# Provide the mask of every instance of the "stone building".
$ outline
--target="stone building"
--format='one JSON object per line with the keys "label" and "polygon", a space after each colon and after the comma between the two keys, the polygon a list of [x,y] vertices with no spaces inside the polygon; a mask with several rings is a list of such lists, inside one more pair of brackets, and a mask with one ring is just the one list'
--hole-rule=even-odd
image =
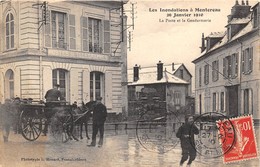
{"label": "stone building", "polygon": [[201,55],[192,62],[195,64],[195,76],[196,80],[195,85],[196,113],[200,114],[207,112],[219,112],[230,117],[247,114],[252,114],[255,120],[260,118],[260,89],[260,42],[260,11],[259,2],[250,6],[248,1],[242,1],[241,3],[237,1],[231,10],[231,14],[228,17],[228,21],[225,32],[217,32],[209,34],[206,38],[202,37]]}
{"label": "stone building", "polygon": [[94,100],[99,96],[103,96],[103,101],[107,107],[109,112],[114,112],[118,113],[126,110],[127,106],[127,86],[122,86],[127,80],[127,70],[126,66],[127,54],[126,40],[124,40],[125,31],[122,31],[126,21],[126,17],[122,15],[122,5],[128,1],[62,1],[58,2],[34,1],[7,1],[0,1],[0,101],[3,103],[4,99],[16,97],[27,98],[32,98],[35,100],[44,100],[44,96],[47,90],[51,89],[54,84],[60,84],[61,91],[66,100],[72,103],[76,101],[79,103]]}
{"label": "stone building", "polygon": [[157,66],[145,67],[134,66],[132,70],[128,70],[128,107],[129,105],[128,116],[131,117],[138,116],[142,111],[147,110],[152,111],[156,113],[163,114],[167,112],[177,112],[183,115],[189,113],[193,113],[194,107],[193,108],[194,102],[191,96],[191,82],[192,76],[184,64],[174,64],[164,65],[160,60]]}

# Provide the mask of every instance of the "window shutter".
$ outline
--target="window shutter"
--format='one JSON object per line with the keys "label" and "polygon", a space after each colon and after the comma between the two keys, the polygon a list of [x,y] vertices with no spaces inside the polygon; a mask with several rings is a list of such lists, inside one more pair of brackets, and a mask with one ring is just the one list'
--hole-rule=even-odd
{"label": "window shutter", "polygon": [[82,50],[85,51],[89,51],[88,38],[88,18],[86,17],[81,17],[81,21],[82,33]]}
{"label": "window shutter", "polygon": [[224,79],[228,78],[227,77],[226,68],[227,70],[226,65],[226,58],[223,58],[223,71]]}
{"label": "window shutter", "polygon": [[112,109],[112,72],[106,72],[105,75],[105,104],[108,109]]}
{"label": "window shutter", "polygon": [[51,21],[50,23],[51,17],[50,11],[46,11],[50,14],[47,15],[49,16],[47,20],[46,18],[46,24],[44,26],[44,35],[45,47],[51,47],[51,23],[50,25]]}
{"label": "window shutter", "polygon": [[103,21],[104,29],[104,52],[102,53],[106,54],[110,54],[111,50],[111,41],[110,37],[111,39],[110,34],[110,22],[109,20],[105,20]]}
{"label": "window shutter", "polygon": [[248,61],[249,65],[249,70],[248,68],[249,72],[252,72],[253,68],[253,47],[252,47],[250,48],[249,49],[249,63]]}
{"label": "window shutter", "polygon": [[238,76],[238,53],[236,53],[235,56],[235,77]]}
{"label": "window shutter", "polygon": [[241,66],[242,70],[242,73],[245,73],[245,50],[243,50],[242,53],[242,66],[241,64],[242,68]]}
{"label": "window shutter", "polygon": [[219,60],[217,60],[216,63],[216,82],[218,80],[219,76]]}
{"label": "window shutter", "polygon": [[76,37],[75,22],[75,15],[69,15],[69,48],[72,49],[76,49]]}

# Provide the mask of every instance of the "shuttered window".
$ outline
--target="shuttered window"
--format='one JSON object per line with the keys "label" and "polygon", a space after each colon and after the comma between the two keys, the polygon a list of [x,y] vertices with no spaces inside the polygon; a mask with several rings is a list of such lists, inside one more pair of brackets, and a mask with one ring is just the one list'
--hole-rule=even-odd
{"label": "shuttered window", "polygon": [[245,74],[250,74],[253,70],[253,47],[249,47],[251,48],[248,48],[244,50],[243,49],[242,58],[242,65],[241,63],[242,73]]}
{"label": "shuttered window", "polygon": [[76,36],[75,21],[75,15],[69,15],[69,47],[70,49],[74,49],[75,51],[76,47]]}
{"label": "shuttered window", "polygon": [[204,83],[206,86],[209,82],[209,65],[208,64],[204,66]]}
{"label": "shuttered window", "polygon": [[218,70],[219,72],[219,61],[217,60],[213,62],[212,63],[212,80],[213,82],[217,81],[219,76],[217,75],[219,75]]}

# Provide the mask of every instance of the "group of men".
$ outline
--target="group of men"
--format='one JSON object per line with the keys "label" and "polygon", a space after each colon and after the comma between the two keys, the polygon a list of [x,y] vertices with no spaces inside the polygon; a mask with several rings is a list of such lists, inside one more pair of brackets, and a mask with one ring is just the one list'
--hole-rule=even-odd
{"label": "group of men", "polygon": [[[105,105],[100,101],[102,101],[102,97],[96,97],[96,103],[93,108],[92,121],[93,119],[92,141],[90,145],[88,146],[96,146],[96,136],[99,131],[100,136],[99,140],[98,145],[100,148],[103,144],[104,132],[104,124],[106,120],[107,114],[107,109]],[[13,120],[14,116],[15,117],[16,113],[12,113],[13,110],[14,112],[13,105],[10,99],[6,99],[4,104],[0,107],[1,108],[1,112],[3,136],[4,142],[8,142],[8,138],[10,131],[10,127],[12,126],[12,122],[17,122],[17,120]],[[54,107],[59,106],[60,102],[65,100],[65,99],[62,95],[61,91],[59,89],[60,85],[59,84],[55,84],[53,89],[48,90],[45,95],[46,103],[45,102],[46,107]],[[43,130],[43,134],[46,135],[48,127],[48,122]]]}

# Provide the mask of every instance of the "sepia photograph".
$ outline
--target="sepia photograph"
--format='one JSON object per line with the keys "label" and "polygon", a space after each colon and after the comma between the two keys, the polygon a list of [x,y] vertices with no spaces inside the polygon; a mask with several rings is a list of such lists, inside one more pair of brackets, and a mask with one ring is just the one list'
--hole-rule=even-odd
{"label": "sepia photograph", "polygon": [[260,128],[260,0],[87,0],[0,0],[0,167],[213,167],[258,167],[260,163],[259,148]]}

